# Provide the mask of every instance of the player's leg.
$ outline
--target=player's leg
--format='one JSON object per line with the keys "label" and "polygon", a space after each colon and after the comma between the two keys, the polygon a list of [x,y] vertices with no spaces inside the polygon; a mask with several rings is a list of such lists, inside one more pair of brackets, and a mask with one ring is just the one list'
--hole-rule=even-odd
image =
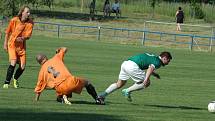
{"label": "player's leg", "polygon": [[99,95],[99,96],[104,98],[113,92],[125,85],[127,81],[119,80],[117,82],[112,84],[103,92]]}
{"label": "player's leg", "polygon": [[145,72],[139,68],[139,66],[135,63],[131,61],[129,63],[130,67],[131,65],[130,69],[127,70],[127,72],[129,75],[135,82],[133,85],[126,89],[124,89],[122,90],[122,94],[126,97],[128,101],[132,101],[131,94],[131,92],[143,89],[144,88],[144,84],[142,83],[145,78]]}
{"label": "player's leg", "polygon": [[180,23],[177,23],[177,31],[181,31]]}
{"label": "player's leg", "polygon": [[125,82],[127,81],[118,80],[117,82],[112,84],[103,92],[99,94],[98,99],[99,100],[102,102],[104,103],[102,104],[105,104],[105,100],[106,96],[107,96],[113,92],[120,88],[127,83]]}
{"label": "player's leg", "polygon": [[62,104],[66,104],[71,105],[71,103],[68,99],[68,98],[72,98],[72,92],[69,92],[71,91],[66,88],[68,88],[67,84],[71,84],[72,83],[64,82],[60,85],[61,86],[56,88],[56,93],[57,97],[56,101],[62,103]]}
{"label": "player's leg", "polygon": [[68,100],[67,95],[63,95],[62,97],[63,103],[68,104],[66,105],[71,105],[71,102]]}
{"label": "player's leg", "polygon": [[126,68],[130,67],[129,66],[127,61],[124,61],[121,66],[121,71],[120,69],[119,77],[117,82],[110,85],[105,91],[100,94],[99,95],[100,98],[105,99],[106,95],[107,96],[118,89],[125,85],[128,79],[130,78],[126,71]]}
{"label": "player's leg", "polygon": [[6,78],[4,83],[3,88],[5,88],[5,89],[9,87],[10,81],[13,75],[15,67],[16,60],[11,60],[11,64],[9,66],[7,70]]}
{"label": "player's leg", "polygon": [[94,99],[96,100],[97,96],[97,93],[94,86],[88,81],[85,81],[85,87],[89,95],[90,94],[93,98]]}
{"label": "player's leg", "polygon": [[123,89],[122,91],[123,95],[127,98],[127,100],[131,102],[132,100],[131,96],[131,92],[140,90],[144,89],[144,88],[149,86],[150,85],[150,81],[147,85],[144,85],[143,81],[139,82],[137,82],[133,84],[133,85],[126,89]]}
{"label": "player's leg", "polygon": [[179,31],[181,31],[181,23],[178,24],[179,28]]}
{"label": "player's leg", "polygon": [[119,19],[119,13],[120,11],[118,7],[116,11],[116,15]]}
{"label": "player's leg", "polygon": [[13,80],[14,84],[14,88],[18,88],[19,86],[18,78],[21,76],[25,69],[26,62],[26,58],[25,55],[21,56],[20,55],[19,61],[20,59],[19,64],[19,69],[18,67],[14,75]]}
{"label": "player's leg", "polygon": [[101,105],[105,104],[104,101],[99,98],[98,97],[97,93],[94,86],[89,82],[90,81],[85,80],[85,87],[89,95],[90,94],[96,102],[96,104],[103,104]]}
{"label": "player's leg", "polygon": [[[63,99],[63,95],[57,95],[56,101],[61,103],[65,103]],[[68,98],[72,98],[72,93],[66,95],[67,97]]]}
{"label": "player's leg", "polygon": [[58,95],[56,101],[62,103],[64,103],[63,98],[63,96],[62,95]]}
{"label": "player's leg", "polygon": [[10,64],[7,70],[6,78],[4,83],[3,88],[7,89],[9,87],[10,81],[13,75],[15,67],[17,60],[15,49],[13,48],[8,47],[8,52],[9,56]]}

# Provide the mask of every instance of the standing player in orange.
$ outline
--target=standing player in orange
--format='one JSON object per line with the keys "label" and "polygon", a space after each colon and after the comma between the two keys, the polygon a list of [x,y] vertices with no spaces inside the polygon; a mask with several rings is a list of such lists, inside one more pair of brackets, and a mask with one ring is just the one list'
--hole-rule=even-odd
{"label": "standing player in orange", "polygon": [[79,94],[80,94],[83,88],[85,87],[88,93],[93,97],[96,102],[96,104],[104,104],[98,98],[96,91],[92,84],[90,84],[88,80],[73,76],[69,71],[65,65],[64,62],[64,56],[67,51],[67,48],[65,47],[61,47],[56,50],[56,55],[52,57],[52,58],[48,60],[48,58],[43,54],[38,54],[36,57],[37,62],[41,65],[41,68],[38,77],[38,81],[36,86],[35,89],[36,96],[35,97],[35,101],[38,101],[42,91],[46,88],[56,89],[57,99],[57,101],[60,102],[71,105],[70,104],[72,103],[69,102],[67,97],[71,97],[72,96],[72,92]]}
{"label": "standing player in orange", "polygon": [[23,6],[20,10],[17,16],[12,18],[5,32],[4,50],[9,53],[9,58],[10,64],[7,70],[7,72],[6,79],[4,83],[3,88],[7,89],[9,87],[10,81],[12,77],[17,63],[19,64],[19,66],[15,73],[13,78],[14,84],[14,88],[18,88],[18,83],[17,79],[21,76],[25,68],[26,62],[26,40],[27,40],[31,37],[33,28],[33,22],[30,18],[30,8],[27,6]]}

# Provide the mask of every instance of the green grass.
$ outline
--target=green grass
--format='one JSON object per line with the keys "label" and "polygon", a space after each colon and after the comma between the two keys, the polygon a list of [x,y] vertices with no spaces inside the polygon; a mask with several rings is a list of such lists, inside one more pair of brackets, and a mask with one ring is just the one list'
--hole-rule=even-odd
{"label": "green grass", "polygon": [[[207,106],[210,101],[215,100],[214,93],[214,74],[215,62],[214,53],[198,52],[191,52],[187,50],[179,49],[172,49],[157,47],[146,47],[134,45],[124,45],[94,41],[89,41],[69,39],[64,39],[50,38],[42,36],[33,36],[32,39],[28,40],[27,63],[26,70],[20,79],[21,81],[21,88],[17,89],[10,88],[7,90],[0,88],[0,121],[56,121],[107,121],[210,121],[214,120],[215,115],[207,111]],[[167,67],[156,70],[161,76],[161,81],[151,77],[152,82],[151,86],[147,89],[133,93],[132,95],[135,100],[131,103],[127,102],[121,94],[120,90],[107,97],[106,101],[107,105],[103,106],[94,105],[92,99],[85,90],[79,95],[74,94],[72,100],[72,105],[70,106],[58,103],[55,100],[55,92],[52,90],[47,90],[43,92],[39,102],[34,102],[34,92],[33,92],[37,79],[37,75],[39,70],[39,66],[35,60],[35,55],[38,53],[43,52],[50,57],[54,56],[55,49],[60,46],[66,46],[69,50],[65,57],[65,63],[73,75],[84,77],[88,78],[95,86],[98,92],[102,92],[112,83],[117,79],[121,63],[130,56],[138,53],[149,52],[157,54],[161,51],[167,50],[171,52],[173,56],[173,60]],[[7,55],[1,48],[0,53],[0,77],[3,83],[8,65]],[[129,86],[133,83],[131,79],[125,87]],[[3,45],[3,40],[1,40],[0,44]]]}
{"label": "green grass", "polygon": [[[146,20],[156,19],[158,21],[164,21],[171,22],[169,21],[175,22],[175,13],[179,6],[181,6],[185,13],[185,23],[196,24],[214,23],[214,20],[215,16],[213,13],[214,9],[214,5],[207,4],[203,4],[200,6],[206,16],[203,20],[198,19],[194,19],[191,15],[192,15],[192,9],[190,8],[190,4],[189,2],[185,3],[175,2],[166,2],[162,1],[157,4],[156,5],[154,11],[154,16],[152,16],[152,9],[150,0],[136,0],[134,1],[127,1],[127,3],[124,1],[120,1],[121,11],[122,9],[122,15],[127,17],[135,19],[136,18],[142,18],[141,21]],[[81,11],[81,6],[82,0],[77,1],[73,0],[74,1],[64,0],[55,0],[54,3],[53,9],[63,11],[73,12],[80,13]],[[89,5],[91,1],[92,0],[84,0],[83,3],[83,8],[82,13],[89,13]],[[102,11],[104,3],[104,1],[102,0],[97,0],[96,3],[96,10]],[[49,8],[42,6],[44,7],[40,7],[40,9],[49,9]],[[111,5],[114,1],[115,0],[110,0]],[[139,14],[136,17],[135,14]],[[139,16],[141,14],[144,16]]]}

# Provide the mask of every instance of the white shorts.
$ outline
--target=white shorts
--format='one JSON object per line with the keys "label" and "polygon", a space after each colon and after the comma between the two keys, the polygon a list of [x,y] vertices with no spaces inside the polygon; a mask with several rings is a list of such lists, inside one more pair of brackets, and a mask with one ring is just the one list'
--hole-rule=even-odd
{"label": "white shorts", "polygon": [[129,61],[124,61],[121,66],[121,68],[119,76],[119,80],[126,81],[130,78],[131,78],[136,82],[144,81],[145,77],[145,72],[139,68],[139,67],[135,62],[128,60]]}

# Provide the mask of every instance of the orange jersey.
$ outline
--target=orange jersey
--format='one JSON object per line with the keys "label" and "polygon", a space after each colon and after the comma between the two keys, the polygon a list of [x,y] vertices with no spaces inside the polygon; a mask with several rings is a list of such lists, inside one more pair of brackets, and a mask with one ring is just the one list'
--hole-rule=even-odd
{"label": "orange jersey", "polygon": [[20,22],[22,21],[18,18],[20,17],[14,17],[14,19],[13,17],[9,23],[8,27],[6,29],[5,33],[9,35],[8,46],[10,48],[16,48],[16,51],[20,51],[20,53],[25,53],[26,44],[25,42],[21,43],[17,43],[16,40],[17,37],[21,37],[30,38],[32,34],[33,28],[33,22],[34,21],[30,20],[26,22]]}
{"label": "orange jersey", "polygon": [[64,51],[61,49],[59,53],[58,53],[52,58],[47,61],[43,64],[39,73],[38,80],[37,84],[35,88],[35,93],[40,93],[46,88],[51,88],[56,90],[58,96],[59,95],[65,94],[69,94],[72,92],[80,93],[82,89],[84,86],[84,81],[81,79],[72,75],[71,74],[68,70],[64,64],[63,59],[64,55]]}

